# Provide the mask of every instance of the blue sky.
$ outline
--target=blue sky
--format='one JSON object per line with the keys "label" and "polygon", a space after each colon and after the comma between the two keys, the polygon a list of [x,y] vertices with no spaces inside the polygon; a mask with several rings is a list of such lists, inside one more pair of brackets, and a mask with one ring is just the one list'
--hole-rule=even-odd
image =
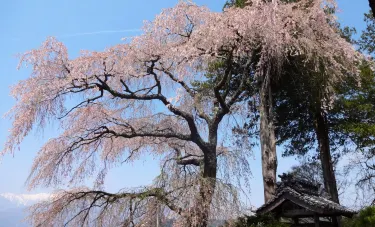
{"label": "blue sky", "polygon": [[[23,0],[13,0],[11,1],[3,1],[0,8],[0,26],[1,30],[0,41],[0,75],[1,79],[0,88],[0,115],[6,113],[15,102],[9,95],[9,87],[18,81],[27,77],[28,69],[16,70],[18,60],[15,55],[37,47],[49,36],[55,36],[67,45],[71,57],[77,56],[80,50],[100,50],[120,42],[122,37],[138,35],[144,20],[151,20],[164,8],[170,7],[176,4],[179,0],[147,0],[143,1],[109,0],[105,1],[91,0],[73,0],[57,1],[37,0],[31,1]],[[40,146],[48,139],[56,135],[56,129],[52,127],[45,131],[44,135],[34,133],[27,137],[20,149],[14,156],[6,155],[0,165],[0,192],[23,193],[27,192],[24,183],[27,177],[33,160]],[[145,160],[139,161],[130,166],[116,168],[109,174],[106,185],[108,190],[115,191],[123,187],[132,187],[150,183],[152,179],[158,172],[158,167],[152,156]],[[358,31],[364,28],[363,13],[369,10],[367,0],[338,0],[339,6],[342,11],[338,16],[342,24],[356,27]],[[253,174],[251,198],[252,204],[258,206],[263,203],[263,197],[259,153],[259,148],[254,148],[254,160],[251,161]],[[196,0],[197,4],[206,6],[215,11],[220,11],[226,0]],[[0,145],[4,144],[11,122],[7,119],[0,119]],[[296,161],[292,158],[279,159],[279,173],[288,170]],[[31,193],[52,190],[42,188]]]}

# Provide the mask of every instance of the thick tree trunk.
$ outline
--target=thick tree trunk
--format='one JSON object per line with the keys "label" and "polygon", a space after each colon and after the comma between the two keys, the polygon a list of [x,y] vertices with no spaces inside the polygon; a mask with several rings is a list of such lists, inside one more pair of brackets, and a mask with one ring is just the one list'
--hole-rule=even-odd
{"label": "thick tree trunk", "polygon": [[264,81],[260,87],[260,104],[259,108],[260,116],[260,141],[261,145],[262,167],[263,180],[264,190],[264,199],[266,203],[269,200],[274,196],[276,188],[276,174],[277,164],[276,145],[275,130],[274,126],[272,98],[271,87],[270,82]]}
{"label": "thick tree trunk", "polygon": [[217,165],[216,151],[214,152],[210,152],[209,154],[205,155],[205,164],[204,168],[203,181],[200,190],[201,197],[203,201],[202,207],[202,211],[200,215],[202,220],[201,224],[197,225],[197,227],[205,227],[208,225],[210,210],[210,208],[216,185]]}
{"label": "thick tree trunk", "polygon": [[[321,109],[320,104],[319,105],[316,112],[315,121],[315,127],[316,133],[319,149],[319,154],[322,167],[323,176],[324,180],[324,185],[325,189],[329,194],[334,202],[339,203],[337,184],[336,182],[330,150],[329,136],[327,120],[325,115]],[[340,223],[341,223],[340,218],[333,218],[333,222],[335,226],[341,226]]]}

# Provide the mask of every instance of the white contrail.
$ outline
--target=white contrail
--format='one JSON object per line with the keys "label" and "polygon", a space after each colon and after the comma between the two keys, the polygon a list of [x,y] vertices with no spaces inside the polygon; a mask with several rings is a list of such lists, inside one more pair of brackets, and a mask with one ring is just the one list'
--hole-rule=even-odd
{"label": "white contrail", "polygon": [[126,29],[124,30],[108,30],[92,32],[77,33],[73,34],[68,34],[59,36],[57,36],[62,38],[73,37],[81,36],[94,35],[98,34],[115,33],[134,32],[143,31],[140,29]]}

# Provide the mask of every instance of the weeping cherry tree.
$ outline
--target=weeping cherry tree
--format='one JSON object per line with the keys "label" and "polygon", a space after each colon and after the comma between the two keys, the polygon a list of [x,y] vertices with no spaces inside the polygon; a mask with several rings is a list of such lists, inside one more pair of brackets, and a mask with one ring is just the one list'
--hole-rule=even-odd
{"label": "weeping cherry tree", "polygon": [[[48,201],[37,204],[31,208],[30,222],[36,226],[59,226],[63,224],[73,226],[150,226],[156,215],[161,212],[174,222],[174,226],[207,226],[209,220],[233,218],[244,211],[243,201],[249,190],[250,167],[246,159],[252,154],[247,131],[229,130],[245,122],[249,111],[246,104],[248,95],[245,89],[254,78],[260,83],[260,112],[266,116],[261,118],[263,162],[265,185],[268,190],[265,198],[271,197],[276,177],[276,163],[271,106],[272,100],[269,83],[279,74],[284,63],[291,56],[299,55],[319,70],[323,68],[331,80],[339,79],[343,72],[356,73],[355,62],[359,56],[349,44],[334,32],[322,7],[323,2],[303,0],[292,4],[256,1],[242,9],[230,8],[221,13],[213,12],[189,2],[182,1],[173,8],[164,10],[154,21],[145,24],[142,35],[100,52],[84,51],[78,58],[70,59],[65,45],[53,38],[46,40],[40,48],[25,53],[21,59],[21,65],[31,65],[31,76],[12,87],[12,94],[17,100],[17,104],[8,112],[14,123],[2,154],[14,152],[26,136],[35,128],[44,128],[52,121],[58,122],[62,133],[43,145],[35,159],[27,182],[30,189],[38,187],[54,187],[71,188],[58,191]],[[151,155],[157,156],[160,160],[160,172],[151,185],[131,189],[125,188],[117,193],[106,192],[104,185],[106,173],[114,166],[124,165]],[[92,187],[84,186],[85,180],[96,175]],[[193,86],[198,82],[210,80],[209,86]],[[212,64],[221,64],[214,69]]]}

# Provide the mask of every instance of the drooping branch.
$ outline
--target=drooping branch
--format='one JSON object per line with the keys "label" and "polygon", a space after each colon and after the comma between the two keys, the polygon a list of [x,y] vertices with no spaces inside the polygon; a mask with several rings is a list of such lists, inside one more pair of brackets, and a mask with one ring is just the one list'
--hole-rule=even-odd
{"label": "drooping branch", "polygon": [[[171,193],[172,194],[184,188],[180,188],[170,191],[166,191],[162,188],[147,188],[134,192],[121,192],[116,194],[98,190],[87,190],[87,189],[59,192],[53,195],[51,201],[46,201],[39,204],[35,205],[30,208],[32,212],[31,220],[34,225],[47,226],[61,219],[65,227],[70,224],[77,225],[86,225],[95,222],[110,222],[124,225],[129,222],[141,224],[139,219],[145,214],[144,206],[152,202],[150,199],[154,199],[164,206],[178,214],[183,215],[183,209],[174,203],[170,197]],[[117,208],[117,212],[129,213],[129,218],[122,215],[117,216],[108,215]],[[134,204],[144,203],[143,206],[135,206]],[[46,211],[51,209],[51,213]],[[62,217],[58,214],[64,214]]]}
{"label": "drooping branch", "polygon": [[76,109],[86,105],[86,106],[96,101],[97,100],[98,100],[103,97],[103,90],[100,90],[100,94],[99,95],[92,98],[89,98],[81,102],[73,107],[63,115],[57,119],[61,119],[65,117],[70,114],[70,113]]}

